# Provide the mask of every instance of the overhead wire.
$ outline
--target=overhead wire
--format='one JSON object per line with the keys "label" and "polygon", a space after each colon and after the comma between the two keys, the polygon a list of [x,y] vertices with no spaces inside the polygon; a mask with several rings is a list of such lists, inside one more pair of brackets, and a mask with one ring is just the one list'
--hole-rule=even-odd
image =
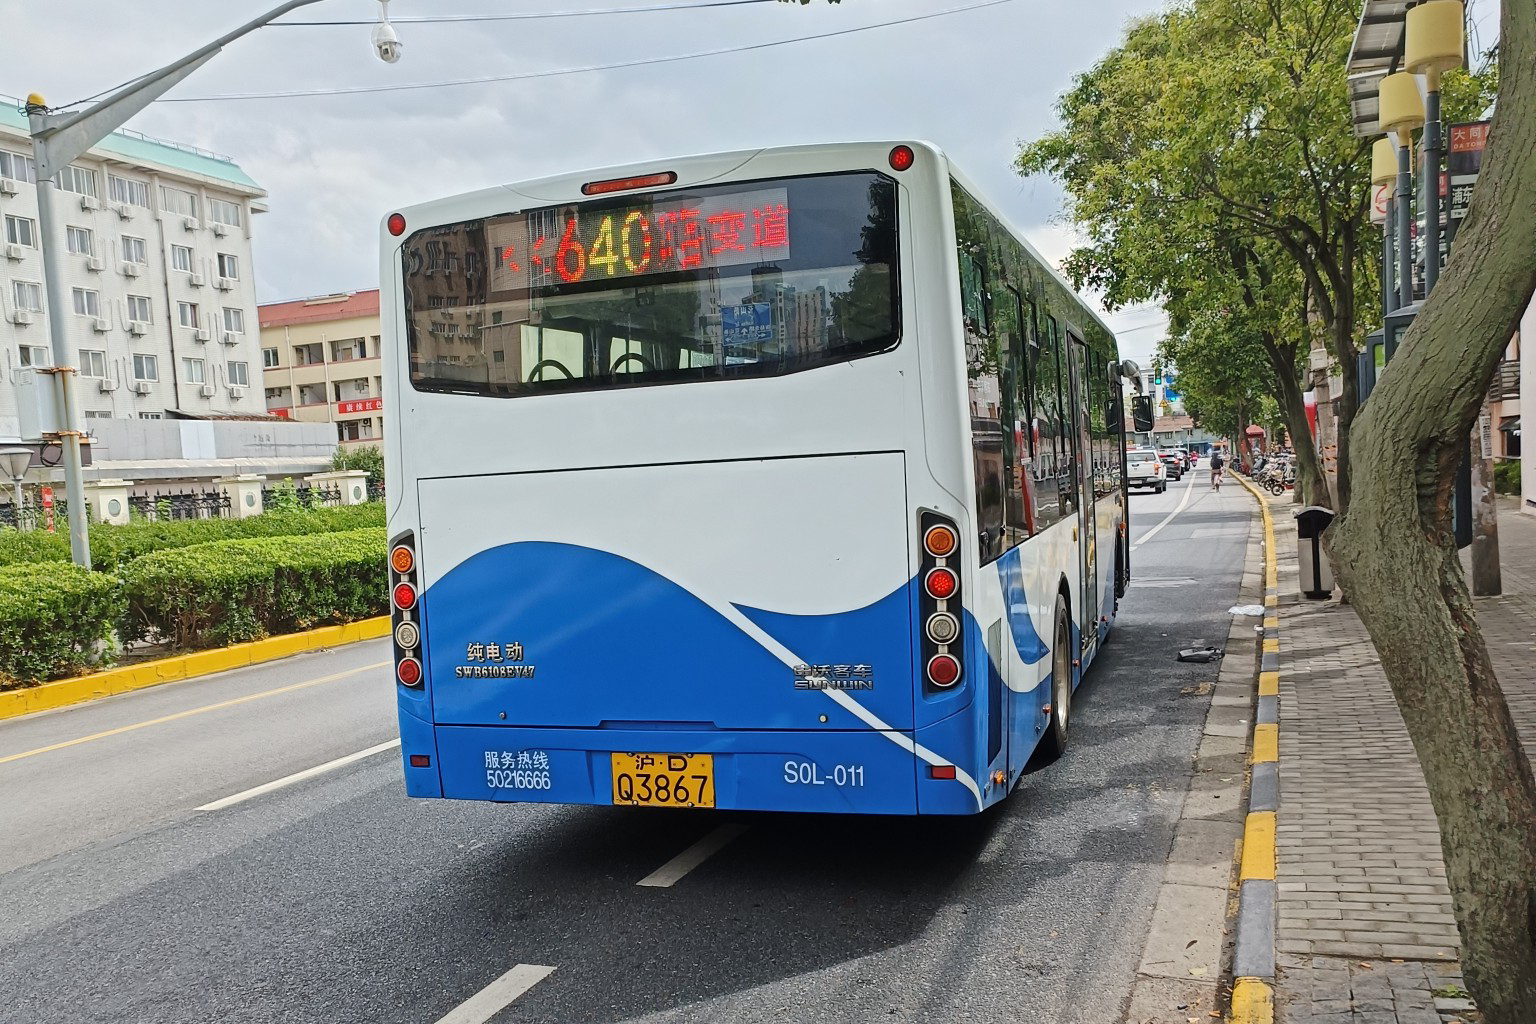
{"label": "overhead wire", "polygon": [[1018,0],[984,0],[976,3],[929,13],[816,34],[668,56],[645,58],[594,65],[501,75],[492,75],[435,82],[228,94],[160,99],[160,103],[220,102],[386,93],[530,80],[669,63],[721,55],[754,51],[803,42],[845,36],[881,28],[898,26],[1010,3]]}
{"label": "overhead wire", "polygon": [[[763,3],[777,3],[781,0],[702,0],[702,2],[661,4],[571,11],[522,12],[508,14],[390,17],[392,24],[420,24],[534,20],[652,12],[738,6]],[[272,22],[271,27],[358,26],[376,24],[376,19],[350,19],[346,20],[313,20]]]}

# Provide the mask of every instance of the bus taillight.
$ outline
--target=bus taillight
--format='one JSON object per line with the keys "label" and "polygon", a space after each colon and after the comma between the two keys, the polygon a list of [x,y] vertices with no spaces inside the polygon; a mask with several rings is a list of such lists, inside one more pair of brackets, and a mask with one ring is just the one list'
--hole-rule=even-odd
{"label": "bus taillight", "polygon": [[391,603],[392,635],[397,679],[401,685],[413,688],[424,686],[424,671],[421,650],[422,631],[417,569],[413,533],[406,532],[393,540],[389,556],[389,574],[391,586]]}
{"label": "bus taillight", "polygon": [[952,570],[942,567],[938,567],[929,571],[925,578],[925,588],[930,597],[940,600],[950,599],[958,591],[958,579]]}
{"label": "bus taillight", "polygon": [[946,689],[953,686],[960,679],[961,669],[958,660],[949,654],[938,654],[930,659],[927,666],[928,679],[936,686]]}
{"label": "bus taillight", "polygon": [[954,522],[935,513],[926,511],[919,514],[919,536],[921,541],[919,611],[921,618],[921,662],[926,692],[932,697],[951,691],[959,684],[963,673],[963,606],[960,600],[961,582],[959,563],[960,534]]}

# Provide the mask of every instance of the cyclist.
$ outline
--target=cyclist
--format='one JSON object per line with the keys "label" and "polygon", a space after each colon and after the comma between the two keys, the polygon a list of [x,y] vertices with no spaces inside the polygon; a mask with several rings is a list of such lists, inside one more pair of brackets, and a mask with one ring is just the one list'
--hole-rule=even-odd
{"label": "cyclist", "polygon": [[1220,451],[1213,451],[1210,458],[1210,468],[1212,488],[1218,491],[1221,483],[1222,473],[1224,466],[1224,460]]}

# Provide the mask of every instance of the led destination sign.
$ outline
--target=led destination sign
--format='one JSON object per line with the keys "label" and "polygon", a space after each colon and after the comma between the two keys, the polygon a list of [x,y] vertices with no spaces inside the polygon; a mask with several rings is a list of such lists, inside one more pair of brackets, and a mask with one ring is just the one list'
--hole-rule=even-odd
{"label": "led destination sign", "polygon": [[488,225],[492,292],[565,283],[636,278],[657,274],[787,260],[790,254],[788,189],[776,188],[722,195],[636,202],[634,206],[568,207],[533,212],[491,221]]}

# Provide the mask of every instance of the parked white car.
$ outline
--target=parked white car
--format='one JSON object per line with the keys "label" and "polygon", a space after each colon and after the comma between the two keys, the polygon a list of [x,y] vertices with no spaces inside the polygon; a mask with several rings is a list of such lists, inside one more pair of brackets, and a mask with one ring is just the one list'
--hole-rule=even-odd
{"label": "parked white car", "polygon": [[1128,488],[1150,487],[1160,494],[1167,489],[1167,467],[1159,456],[1157,452],[1151,449],[1128,449],[1127,454],[1127,466]]}

